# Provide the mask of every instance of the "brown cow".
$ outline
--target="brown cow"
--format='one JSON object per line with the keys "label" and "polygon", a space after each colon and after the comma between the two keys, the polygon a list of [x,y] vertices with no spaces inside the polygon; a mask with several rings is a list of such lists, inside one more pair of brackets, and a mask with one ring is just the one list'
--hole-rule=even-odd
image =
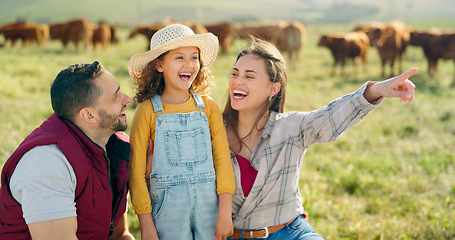
{"label": "brown cow", "polygon": [[112,44],[116,44],[120,41],[119,40],[117,36],[117,25],[110,25],[111,36],[110,43]]}
{"label": "brown cow", "polygon": [[139,26],[132,30],[129,36],[130,39],[135,37],[138,33],[145,36],[147,40],[147,44],[146,49],[150,49],[149,48],[150,41],[154,33],[155,33],[162,28],[168,25],[176,23],[183,24],[191,28],[196,34],[201,33],[207,33],[207,29],[201,24],[192,22],[185,21],[181,21],[177,22],[170,20],[166,20],[162,22],[164,23],[157,23],[147,26],[145,26],[141,24]]}
{"label": "brown cow", "polygon": [[370,45],[369,39],[367,35],[363,32],[352,32],[342,35],[322,35],[318,44],[318,46],[328,47],[334,59],[334,62],[332,66],[332,75],[335,75],[336,71],[336,65],[340,65],[341,70],[341,74],[344,74],[344,70],[347,59],[352,59],[354,63],[354,68],[358,63],[359,59],[363,64],[364,71],[368,70],[367,69],[367,51]]}
{"label": "brown cow", "polygon": [[242,24],[238,24],[234,26],[234,36],[244,39],[254,36],[270,42],[276,46],[283,54],[287,54],[291,69],[295,69],[299,61],[300,51],[306,41],[306,29],[302,23],[296,21],[292,22],[282,21],[267,21],[263,22],[250,22]]}
{"label": "brown cow", "polygon": [[135,37],[136,35],[140,34],[146,37],[147,41],[149,42],[154,33],[155,33],[165,25],[159,24],[153,24],[149,26],[145,26],[141,24],[139,25],[131,31],[129,37],[130,39]]}
{"label": "brown cow", "polygon": [[353,32],[360,31],[364,32],[368,35],[370,42],[370,46],[372,46],[376,47],[378,41],[381,36],[381,33],[383,29],[384,29],[386,25],[384,23],[378,22],[371,22],[364,25],[360,25],[356,26],[353,30]]}
{"label": "brown cow", "polygon": [[18,40],[22,40],[22,45],[25,46],[32,42],[35,42],[40,43],[39,38],[40,38],[40,34],[38,29],[35,25],[35,27],[20,28],[14,29],[2,29],[1,28],[0,33],[4,35],[5,39],[5,43],[7,41],[11,41],[11,45],[14,46]]}
{"label": "brown cow", "polygon": [[192,29],[195,34],[198,34],[207,33],[208,31],[205,26],[200,23],[194,22],[192,22],[185,24],[185,22],[180,23],[186,25]]}
{"label": "brown cow", "polygon": [[204,25],[207,30],[207,31],[213,33],[216,37],[217,35],[221,48],[221,53],[228,53],[229,50],[232,45],[233,41],[233,29],[231,25],[227,22],[224,22],[215,24],[208,25]]}
{"label": "brown cow", "polygon": [[5,39],[4,44],[6,45],[10,40],[11,46],[15,46],[17,41],[20,40],[22,41],[22,45],[24,46],[31,42],[35,42],[38,43],[39,32],[36,28],[36,24],[24,21],[17,21],[17,22],[5,24],[4,26],[0,28],[0,35],[3,35]]}
{"label": "brown cow", "polygon": [[164,25],[160,24],[154,24],[147,26],[141,24],[132,30],[129,36],[129,39],[133,38],[137,35],[140,34],[144,36],[147,40],[146,50],[147,49],[149,49],[150,45],[150,41],[154,33],[155,33],[160,29],[164,27]]}
{"label": "brown cow", "polygon": [[205,26],[200,23],[191,21],[175,21],[171,19],[165,19],[162,24],[166,26],[173,24],[180,24],[185,25],[192,29],[195,34],[207,33],[208,31]]}
{"label": "brown cow", "polygon": [[207,25],[203,25],[197,22],[187,21],[175,21],[170,19],[166,19],[163,21],[163,25],[168,25],[177,23],[185,25],[191,28],[195,34],[198,34],[210,32],[217,36],[220,44],[221,48],[220,47],[222,53],[227,53],[232,44],[233,40],[233,28],[228,22],[224,22],[215,24]]}
{"label": "brown cow", "polygon": [[41,37],[42,43],[45,43],[49,41],[50,39],[50,29],[48,24],[40,24],[42,25],[37,25],[37,27],[40,33]]}
{"label": "brown cow", "polygon": [[276,33],[280,31],[289,24],[285,21],[267,21],[263,22],[250,22],[239,24],[234,25],[234,36],[238,38],[244,39],[248,39],[250,36],[254,36],[263,39],[267,41],[272,42],[275,37]]}
{"label": "brown cow", "polygon": [[50,35],[51,39],[56,39],[60,40],[65,48],[67,48],[69,42],[73,42],[76,49],[78,48],[80,42],[83,43],[84,47],[87,48],[92,38],[94,28],[92,23],[85,19],[75,19],[68,21],[50,25]]}
{"label": "brown cow", "polygon": [[[426,32],[412,31],[410,36],[411,36],[410,44],[416,46],[421,46],[423,49],[425,57],[428,62],[428,73],[430,77],[434,77],[437,72],[437,66],[439,59],[453,60],[455,65],[455,33],[441,33],[438,31],[428,31]],[[455,87],[455,70],[454,72],[454,79],[451,85],[453,87]]]}
{"label": "brown cow", "polygon": [[5,39],[5,44],[7,41],[11,41],[11,45],[14,46],[18,40],[22,40],[22,45],[25,46],[31,43],[36,43],[39,45],[41,45],[47,41],[46,34],[47,25],[40,25],[38,26],[32,23],[24,22],[18,22],[16,23],[11,23],[4,26],[0,30],[0,34],[3,34]]}
{"label": "brown cow", "polygon": [[37,26],[33,23],[32,23],[24,21],[17,21],[17,22],[5,24],[1,29],[4,30],[8,30],[20,28],[23,28]]}
{"label": "brown cow", "polygon": [[272,40],[272,42],[281,52],[286,53],[288,58],[290,67],[295,70],[300,62],[300,52],[306,42],[306,30],[305,26],[301,23],[296,21],[293,21],[287,25],[277,32]]}
{"label": "brown cow", "polygon": [[96,49],[96,45],[100,43],[103,48],[106,48],[108,44],[111,40],[111,26],[105,23],[101,23],[97,25],[93,32],[92,42],[93,44],[94,49]]}
{"label": "brown cow", "polygon": [[377,44],[378,52],[381,57],[381,61],[382,67],[381,76],[385,76],[385,65],[387,61],[390,61],[390,76],[394,76],[394,63],[395,59],[398,59],[399,67],[398,65],[399,72],[403,72],[403,68],[402,64],[407,46],[409,44],[410,36],[409,31],[403,23],[399,22],[390,22],[385,28],[382,32]]}
{"label": "brown cow", "polygon": [[394,63],[397,58],[399,66],[398,65],[399,73],[403,71],[402,63],[404,58],[407,46],[409,44],[410,36],[409,31],[404,23],[398,21],[394,21],[383,25],[381,24],[375,24],[359,29],[365,32],[369,36],[370,40],[372,46],[376,46],[381,59],[381,76],[385,76],[385,66],[387,62],[390,62],[390,75],[393,76],[394,74]]}

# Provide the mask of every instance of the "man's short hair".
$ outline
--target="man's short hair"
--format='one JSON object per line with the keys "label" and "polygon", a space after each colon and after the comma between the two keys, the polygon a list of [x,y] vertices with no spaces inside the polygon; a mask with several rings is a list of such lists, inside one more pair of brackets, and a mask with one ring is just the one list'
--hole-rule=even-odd
{"label": "man's short hair", "polygon": [[52,84],[50,92],[52,107],[57,116],[73,121],[76,115],[83,107],[91,107],[95,105],[101,93],[101,89],[97,86],[93,80],[104,72],[104,68],[97,60],[91,64],[78,64],[72,65],[67,68],[62,70],[56,77]]}

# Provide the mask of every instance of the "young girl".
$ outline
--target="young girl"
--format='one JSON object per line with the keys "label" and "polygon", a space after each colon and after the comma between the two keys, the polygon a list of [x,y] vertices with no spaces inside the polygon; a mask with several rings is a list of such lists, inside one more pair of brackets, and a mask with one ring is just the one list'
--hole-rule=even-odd
{"label": "young girl", "polygon": [[229,90],[230,96],[223,113],[226,126],[236,180],[236,190],[233,199],[233,214],[234,234],[228,239],[249,239],[266,238],[270,240],[293,239],[322,239],[306,221],[299,188],[299,177],[301,173],[302,162],[307,148],[312,144],[334,141],[347,129],[360,122],[365,116],[376,108],[385,97],[399,97],[403,101],[413,102],[415,85],[407,78],[418,70],[413,69],[397,77],[380,82],[368,82],[356,91],[334,100],[325,107],[311,112],[291,112],[283,113],[287,80],[286,66],[283,57],[275,47],[267,42],[254,38],[250,46],[239,53],[229,81]]}
{"label": "young girl", "polygon": [[137,84],[135,100],[139,103],[136,109],[131,129],[131,144],[133,151],[130,166],[130,178],[129,183],[133,208],[139,219],[142,239],[159,239],[163,240],[190,239],[226,239],[233,231],[231,218],[232,198],[235,188],[235,183],[226,134],[221,113],[214,100],[208,96],[210,73],[207,67],[215,60],[218,49],[218,40],[212,33],[196,34],[188,27],[177,23],[161,29],[152,37],[150,51],[132,56],[129,62],[128,71]]}

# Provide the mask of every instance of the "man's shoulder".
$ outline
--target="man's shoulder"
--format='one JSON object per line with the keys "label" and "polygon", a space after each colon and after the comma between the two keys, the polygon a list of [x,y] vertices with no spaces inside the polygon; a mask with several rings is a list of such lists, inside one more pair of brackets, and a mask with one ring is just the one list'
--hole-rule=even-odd
{"label": "man's shoulder", "polygon": [[[16,170],[20,169],[24,170],[28,169],[37,171],[42,170],[55,168],[60,169],[66,169],[70,168],[72,169],[71,165],[66,157],[62,151],[58,147],[56,144],[52,144],[46,145],[37,146],[33,148],[24,154],[17,165]],[[47,168],[41,168],[44,164]]]}
{"label": "man's shoulder", "polygon": [[42,182],[54,181],[60,177],[67,179],[74,184],[76,181],[74,171],[71,165],[61,150],[55,144],[36,146],[24,154],[18,163],[11,177],[11,185],[15,185],[14,182],[18,183],[37,182],[44,181]]}
{"label": "man's shoulder", "polygon": [[63,153],[55,144],[34,147],[23,155],[12,175],[9,184],[12,196],[22,205],[23,216],[27,224],[76,216],[76,212],[74,198],[77,184],[77,180],[73,169]]}
{"label": "man's shoulder", "polygon": [[57,144],[51,144],[47,145],[44,145],[36,146],[31,149],[28,151],[23,155],[22,159],[34,157],[40,157],[38,158],[53,156],[57,157],[62,157],[66,159],[66,158],[62,151],[58,148]]}

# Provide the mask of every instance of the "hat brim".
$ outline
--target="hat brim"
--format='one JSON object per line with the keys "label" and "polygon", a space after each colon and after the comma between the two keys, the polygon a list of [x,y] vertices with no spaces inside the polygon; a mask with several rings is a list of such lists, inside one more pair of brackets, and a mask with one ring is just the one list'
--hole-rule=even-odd
{"label": "hat brim", "polygon": [[204,66],[208,67],[215,61],[218,51],[219,45],[217,37],[211,33],[204,33],[202,34],[197,34],[183,37],[175,39],[160,46],[156,48],[143,53],[139,53],[132,56],[129,61],[128,66],[128,70],[130,75],[133,79],[137,80],[142,76],[142,72],[145,67],[149,62],[154,60],[162,54],[168,51],[182,47],[186,47],[193,46],[198,47],[200,51],[200,58]]}

